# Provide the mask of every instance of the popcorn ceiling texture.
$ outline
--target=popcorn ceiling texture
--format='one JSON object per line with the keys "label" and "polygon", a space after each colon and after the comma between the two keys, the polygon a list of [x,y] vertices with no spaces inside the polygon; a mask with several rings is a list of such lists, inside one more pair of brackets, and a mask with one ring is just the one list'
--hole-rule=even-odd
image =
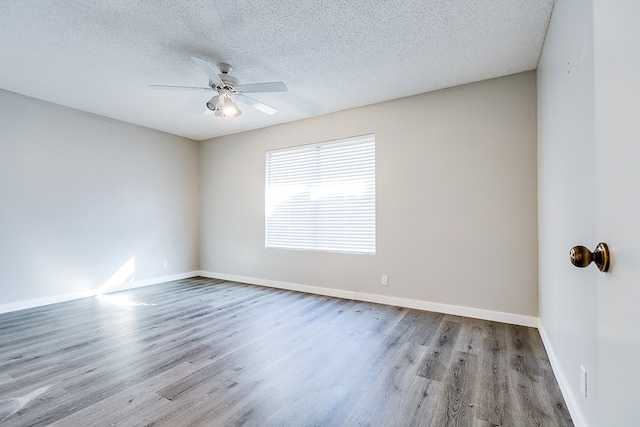
{"label": "popcorn ceiling texture", "polygon": [[[318,1],[158,0],[152,1],[110,0],[91,2],[64,0],[1,0],[0,5],[0,88],[13,92],[197,140],[249,130],[492,78],[536,69],[553,6],[553,0],[338,0]],[[211,94],[148,89],[149,84],[207,86],[207,76],[189,59],[196,55],[213,63],[228,62],[235,68],[232,74],[243,83],[282,81],[288,85],[288,93],[251,95],[280,111],[271,117],[240,104],[243,114],[233,121],[202,114]]]}

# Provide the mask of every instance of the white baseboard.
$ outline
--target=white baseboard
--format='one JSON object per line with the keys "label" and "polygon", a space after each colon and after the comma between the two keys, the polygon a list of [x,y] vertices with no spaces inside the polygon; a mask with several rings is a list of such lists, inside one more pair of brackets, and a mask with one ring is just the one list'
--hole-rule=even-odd
{"label": "white baseboard", "polygon": [[[95,296],[99,294],[99,288],[95,288],[90,290],[79,292],[27,300],[4,304],[0,304],[0,313],[4,313],[43,306],[83,298]],[[177,280],[193,277],[198,275],[198,271],[191,271],[177,274],[130,282],[109,288],[106,293],[110,293],[146,286]]]}
{"label": "white baseboard", "polygon": [[577,404],[575,397],[570,388],[565,375],[556,357],[543,324],[539,321],[538,329],[553,371],[573,421],[576,427],[588,427]]}
{"label": "white baseboard", "polygon": [[538,327],[538,318],[535,317],[487,310],[425,301],[350,291],[277,281],[206,271],[199,271],[198,274],[203,277],[213,278],[270,287],[348,299],[417,309],[455,315],[532,327]]}
{"label": "white baseboard", "polygon": [[[107,293],[116,292],[151,285],[198,276],[213,278],[276,288],[334,297],[417,309],[507,323],[531,327],[538,327],[538,319],[535,317],[439,303],[410,299],[328,288],[278,281],[226,274],[200,270],[126,283],[110,288]],[[97,288],[91,290],[9,303],[0,304],[0,313],[5,313],[93,296],[100,294]]]}

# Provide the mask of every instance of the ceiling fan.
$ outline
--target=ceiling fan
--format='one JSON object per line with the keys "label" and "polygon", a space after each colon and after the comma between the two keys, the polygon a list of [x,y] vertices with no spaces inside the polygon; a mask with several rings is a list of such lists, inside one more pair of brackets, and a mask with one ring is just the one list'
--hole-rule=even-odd
{"label": "ceiling fan", "polygon": [[217,117],[230,118],[236,117],[243,113],[233,101],[234,99],[244,104],[270,115],[275,114],[278,110],[244,94],[247,93],[287,92],[287,88],[285,84],[281,82],[269,82],[249,84],[239,84],[238,79],[230,75],[232,68],[229,64],[223,63],[217,64],[221,73],[217,73],[213,66],[208,61],[195,57],[190,57],[209,78],[209,87],[203,87],[173,86],[161,85],[150,85],[150,87],[158,89],[193,90],[203,90],[217,93],[206,103],[207,109],[212,110]]}

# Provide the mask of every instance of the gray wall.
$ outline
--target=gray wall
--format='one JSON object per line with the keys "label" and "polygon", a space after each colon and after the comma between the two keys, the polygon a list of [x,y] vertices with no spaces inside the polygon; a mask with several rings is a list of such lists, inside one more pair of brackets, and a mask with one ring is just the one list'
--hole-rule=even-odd
{"label": "gray wall", "polygon": [[[140,281],[197,270],[199,238],[199,190],[198,147],[197,142],[55,105],[0,90],[0,304],[92,291],[102,285],[133,257],[135,261],[135,271],[125,279]],[[168,260],[168,268],[163,268],[163,260]]]}
{"label": "gray wall", "polygon": [[[351,110],[311,119],[205,141],[201,149],[201,269],[209,272],[424,301],[537,317],[536,116],[536,73],[529,72]],[[367,133],[376,133],[377,199],[377,255],[369,256],[264,249],[264,155],[267,150],[347,137]],[[389,274],[389,287],[380,286],[381,274]]]}
{"label": "gray wall", "polygon": [[[541,331],[546,337],[554,368],[577,425],[581,425],[582,419],[589,424],[596,425],[598,396],[597,371],[597,277],[592,269],[578,270],[569,263],[568,252],[572,246],[583,245],[592,248],[596,245],[596,203],[594,113],[593,14],[592,1],[572,0],[561,0],[556,2],[538,70],[538,148],[539,285]],[[583,397],[580,388],[580,365],[588,370],[588,398]]]}

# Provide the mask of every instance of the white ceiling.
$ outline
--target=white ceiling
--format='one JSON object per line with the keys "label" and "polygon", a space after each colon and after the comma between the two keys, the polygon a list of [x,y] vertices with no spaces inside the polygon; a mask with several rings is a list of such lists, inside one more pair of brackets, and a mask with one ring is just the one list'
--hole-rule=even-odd
{"label": "white ceiling", "polygon": [[[66,0],[0,0],[0,88],[78,109],[197,140],[264,127],[467,83],[536,69],[554,0],[272,0],[268,1],[216,0],[104,0],[98,1]],[[251,95],[255,98],[280,110],[273,117],[241,105],[243,115],[232,120],[202,114],[210,93],[152,90],[150,84],[206,86],[209,79],[189,58],[195,55],[214,63],[229,62],[241,83],[284,81],[289,89],[286,93]]]}

